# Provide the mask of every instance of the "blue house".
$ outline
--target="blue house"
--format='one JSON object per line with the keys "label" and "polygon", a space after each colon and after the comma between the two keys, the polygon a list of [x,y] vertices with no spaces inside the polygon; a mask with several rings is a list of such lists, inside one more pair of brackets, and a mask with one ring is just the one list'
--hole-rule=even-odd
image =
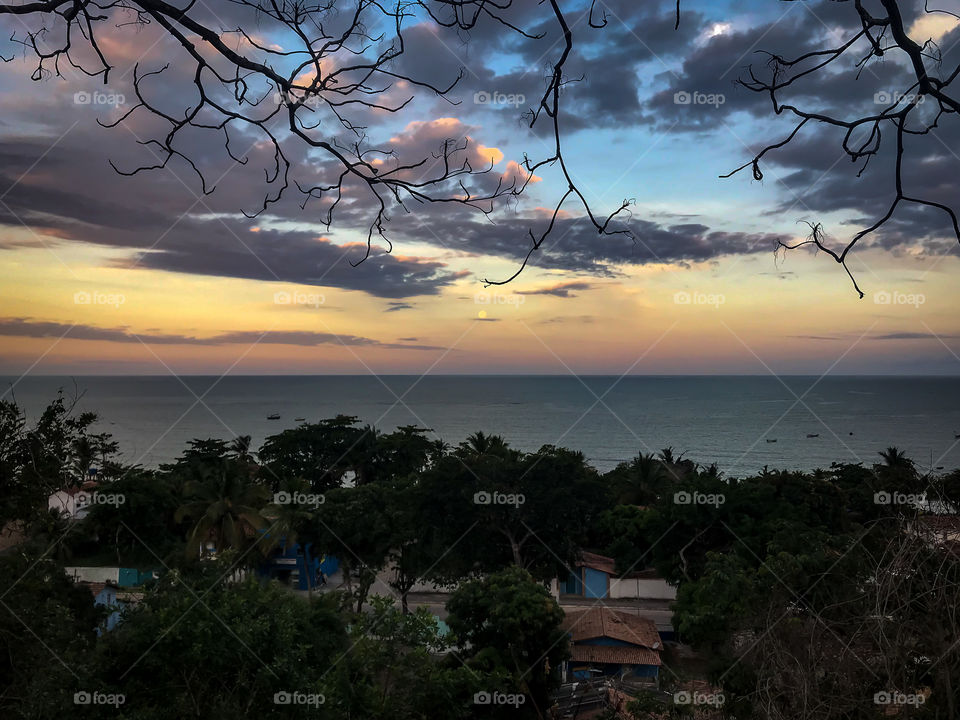
{"label": "blue house", "polygon": [[313,555],[312,550],[312,543],[299,544],[295,543],[275,550],[273,555],[264,562],[260,569],[260,574],[289,583],[294,587],[301,590],[317,589],[318,570],[328,577],[336,573],[339,568],[339,561],[334,556],[320,555]]}
{"label": "blue house", "polygon": [[625,679],[658,684],[662,644],[654,622],[647,618],[603,607],[567,613],[563,626],[571,638],[571,658],[567,663],[567,679],[571,681],[601,676],[614,676]]}
{"label": "blue house", "polygon": [[615,563],[613,559],[605,556],[589,552],[582,552],[580,558],[577,562],[575,568],[570,574],[565,583],[561,583],[561,594],[570,595],[594,599],[608,598],[610,590],[610,580],[615,571]]}
{"label": "blue house", "polygon": [[137,604],[142,598],[142,592],[125,590],[112,582],[81,582],[93,594],[95,606],[104,607],[110,612],[96,632],[99,636],[104,631],[112,631],[120,621],[124,609],[129,606]]}

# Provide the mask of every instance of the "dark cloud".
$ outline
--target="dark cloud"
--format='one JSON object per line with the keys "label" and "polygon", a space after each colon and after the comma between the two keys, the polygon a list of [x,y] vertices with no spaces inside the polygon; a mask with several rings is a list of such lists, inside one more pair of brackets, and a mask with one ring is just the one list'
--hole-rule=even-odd
{"label": "dark cloud", "polygon": [[938,334],[915,332],[897,332],[889,333],[873,336],[872,339],[879,340],[925,340],[950,339],[960,338],[960,335],[950,334]]}
{"label": "dark cloud", "polygon": [[409,309],[413,309],[415,306],[411,304],[403,302],[390,302],[384,312],[394,312]]}
{"label": "dark cloud", "polygon": [[[233,213],[211,211],[191,197],[179,183],[171,184],[165,173],[129,178],[118,177],[103,161],[96,162],[90,151],[58,146],[51,150],[36,139],[7,139],[0,143],[0,187],[10,188],[0,204],[0,224],[19,230],[28,225],[38,234],[46,234],[60,239],[131,250],[130,261],[118,260],[116,266],[271,281],[281,281],[362,291],[378,297],[397,298],[436,294],[459,277],[441,261],[388,254],[376,247],[368,260],[357,267],[352,266],[365,255],[365,246],[356,242],[337,244],[320,227],[317,231],[260,227],[265,220],[253,221]],[[290,218],[309,225],[311,214],[298,212]],[[23,243],[0,240],[0,246],[9,248]],[[38,158],[42,158],[29,173],[21,177]]]}
{"label": "dark cloud", "polygon": [[177,334],[137,333],[125,327],[103,328],[88,325],[43,321],[22,317],[0,318],[0,335],[5,336],[44,338],[49,337],[127,343],[139,343],[163,345],[191,345],[212,346],[230,344],[273,344],[302,346],[335,345],[360,346],[394,349],[431,350],[444,350],[437,346],[390,343],[355,335],[305,331],[240,331],[228,332],[209,337],[200,337]]}
{"label": "dark cloud", "polygon": [[[602,276],[615,276],[621,265],[663,263],[682,264],[709,261],[723,256],[747,253],[770,252],[778,239],[786,240],[787,236],[768,233],[754,234],[714,230],[701,223],[662,224],[640,219],[631,220],[626,225],[634,235],[598,235],[595,228],[584,218],[561,217],[539,251],[532,256],[530,265],[543,269],[576,271]],[[471,215],[427,208],[417,222],[401,219],[395,225],[395,232],[410,239],[433,242],[447,249],[491,255],[521,261],[529,249],[529,231],[539,234],[549,221],[541,216],[508,216],[482,221]],[[431,231],[425,235],[424,228]]]}
{"label": "dark cloud", "polygon": [[593,287],[593,284],[585,281],[571,281],[567,282],[562,282],[548,287],[531,290],[517,290],[515,294],[526,295],[550,295],[558,297],[576,297],[575,291],[580,291],[587,290]]}
{"label": "dark cloud", "polygon": [[590,324],[596,321],[596,317],[589,315],[581,315],[577,316],[557,316],[538,321],[541,324],[556,324],[579,323]]}

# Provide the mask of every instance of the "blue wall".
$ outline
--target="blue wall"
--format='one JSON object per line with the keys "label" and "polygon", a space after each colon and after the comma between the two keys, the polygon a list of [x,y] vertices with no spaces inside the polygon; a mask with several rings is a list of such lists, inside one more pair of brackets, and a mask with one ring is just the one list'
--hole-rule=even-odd
{"label": "blue wall", "polygon": [[[339,561],[334,556],[326,556],[316,557],[311,553],[312,543],[306,543],[305,545],[295,544],[286,547],[278,552],[261,566],[259,573],[273,577],[282,572],[297,570],[298,578],[297,589],[306,590],[316,587],[317,570],[319,569],[328,577],[337,572],[339,568]],[[284,559],[287,563],[276,562]]]}
{"label": "blue wall", "polygon": [[608,574],[588,567],[583,567],[571,573],[563,587],[563,593],[577,595],[596,599],[608,597]]}
{"label": "blue wall", "polygon": [[584,575],[585,597],[592,598],[606,598],[608,589],[608,575],[600,571],[587,567],[583,568]]}

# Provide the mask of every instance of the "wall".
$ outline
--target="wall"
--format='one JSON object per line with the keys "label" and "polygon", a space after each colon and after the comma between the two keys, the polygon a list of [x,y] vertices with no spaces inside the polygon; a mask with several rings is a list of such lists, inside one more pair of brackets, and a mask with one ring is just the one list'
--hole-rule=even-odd
{"label": "wall", "polygon": [[668,584],[665,580],[659,579],[611,579],[610,586],[610,598],[639,598],[672,600],[676,599],[676,588]]}
{"label": "wall", "polygon": [[604,598],[608,597],[608,576],[607,574],[589,567],[584,567],[584,596],[588,598]]}
{"label": "wall", "polygon": [[78,580],[90,582],[111,582],[119,585],[120,568],[116,567],[78,567],[73,566],[64,568],[67,574],[76,581]]}

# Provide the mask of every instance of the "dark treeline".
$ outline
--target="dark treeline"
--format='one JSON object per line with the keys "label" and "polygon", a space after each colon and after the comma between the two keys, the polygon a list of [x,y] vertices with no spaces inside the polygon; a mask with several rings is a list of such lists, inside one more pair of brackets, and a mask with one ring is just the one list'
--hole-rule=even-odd
{"label": "dark treeline", "polygon": [[[673,621],[679,637],[706,659],[705,675],[727,696],[722,712],[740,718],[876,718],[876,693],[922,694],[923,702],[898,706],[899,717],[954,718],[960,711],[960,566],[953,542],[934,542],[924,531],[932,509],[952,514],[960,504],[960,473],[926,476],[895,447],[879,453],[876,465],[838,464],[812,473],[764,470],[754,477],[732,478],[667,450],[642,454],[601,475],[576,451],[548,445],[531,454],[513,449],[500,437],[479,432],[453,447],[432,439],[425,428],[403,427],[386,434],[344,415],[274,434],[255,452],[247,438],[192,440],[177,460],[154,469],[125,466],[111,437],[93,432],[94,414],[76,414],[61,396],[31,425],[14,403],[0,402],[0,524],[11,541],[0,556],[0,716],[20,718],[94,717],[167,718],[275,717],[384,718],[550,717],[550,696],[569,648],[560,626],[564,614],[547,588],[552,579],[565,577],[584,549],[614,557],[619,574],[652,569],[678,588]],[[63,565],[108,565],[161,570],[113,631],[96,633],[106,614],[64,572]],[[337,590],[300,596],[254,572],[271,553],[299,541],[340,559],[344,582]],[[52,492],[85,486],[95,468],[96,494],[123,497],[123,502],[95,502],[84,519],[72,522],[47,506]],[[449,588],[447,635],[426,610],[411,608],[407,595],[421,581]],[[520,707],[474,705],[474,693],[496,691],[525,697]],[[124,695],[116,709],[74,704],[75,692]],[[633,704],[634,718],[684,715],[689,707]],[[387,574],[392,598],[379,598],[370,593],[377,575]],[[685,679],[683,669],[664,666],[660,679],[667,688]],[[297,693],[323,702],[278,704],[277,693]]]}

